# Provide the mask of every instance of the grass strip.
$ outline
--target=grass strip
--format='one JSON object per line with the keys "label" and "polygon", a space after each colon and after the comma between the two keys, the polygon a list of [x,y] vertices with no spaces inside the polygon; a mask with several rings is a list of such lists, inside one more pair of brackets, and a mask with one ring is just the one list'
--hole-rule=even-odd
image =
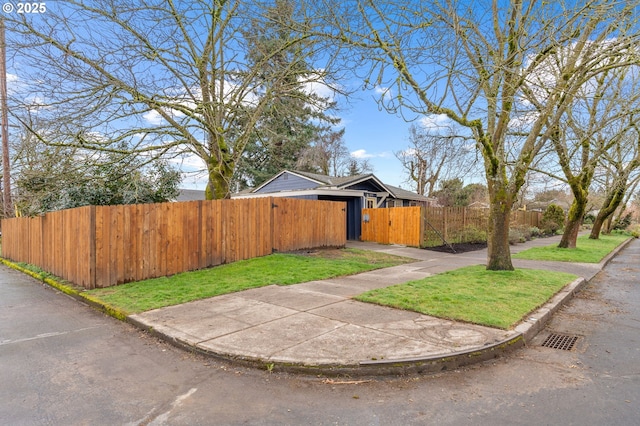
{"label": "grass strip", "polygon": [[415,260],[372,251],[351,249],[341,250],[320,250],[305,254],[292,254],[280,253],[219,266],[207,269],[177,274],[172,276],[150,279],[107,288],[90,290],[86,292],[95,300],[101,301],[131,314],[253,288],[271,285],[287,285],[354,274],[361,272],[412,262]]}
{"label": "grass strip", "polygon": [[576,248],[572,249],[560,248],[555,245],[531,248],[511,256],[515,259],[522,259],[531,260],[572,262],[583,263],[599,263],[606,256],[618,246],[628,239],[629,235],[619,234],[611,234],[609,235],[601,235],[599,239],[595,240],[589,239],[587,235],[579,236],[576,243]]}
{"label": "grass strip", "polygon": [[513,271],[487,271],[484,265],[466,267],[436,275],[420,280],[366,292],[356,297],[357,300],[421,313],[442,318],[467,322],[503,329],[508,329],[515,325],[529,313],[542,305],[566,285],[578,278],[572,274],[540,270],[520,269]]}

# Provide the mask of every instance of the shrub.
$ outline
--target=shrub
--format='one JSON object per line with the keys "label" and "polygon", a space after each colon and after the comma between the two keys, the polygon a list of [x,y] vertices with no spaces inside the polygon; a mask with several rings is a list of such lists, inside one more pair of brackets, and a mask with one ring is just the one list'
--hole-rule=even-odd
{"label": "shrub", "polygon": [[529,228],[529,231],[531,238],[537,238],[542,236],[543,234],[542,230],[539,228],[534,226]]}
{"label": "shrub", "polygon": [[640,224],[633,224],[629,229],[629,230],[634,238],[640,238]]}
{"label": "shrub", "polygon": [[545,234],[553,235],[562,228],[565,220],[565,214],[563,209],[559,206],[555,204],[550,204],[546,209],[542,216],[541,223],[540,222],[541,228]]}
{"label": "shrub", "polygon": [[461,232],[459,236],[460,242],[469,243],[483,243],[487,241],[487,234],[486,230],[480,229],[473,226],[466,226]]}
{"label": "shrub", "polygon": [[509,243],[510,245],[514,245],[517,243],[522,243],[526,242],[526,239],[524,234],[520,228],[510,228],[509,231]]}
{"label": "shrub", "polygon": [[586,214],[583,220],[583,224],[588,225],[593,225],[593,222],[594,224],[596,218],[595,215],[591,214]]}
{"label": "shrub", "polygon": [[617,230],[622,230],[626,229],[630,226],[631,222],[631,213],[628,213],[628,214],[620,218],[616,219],[616,221],[615,221],[612,229]]}
{"label": "shrub", "polygon": [[515,242],[522,242],[531,240],[532,238],[531,228],[525,225],[520,225],[509,229],[511,234],[512,233],[514,237],[514,238],[519,240]]}

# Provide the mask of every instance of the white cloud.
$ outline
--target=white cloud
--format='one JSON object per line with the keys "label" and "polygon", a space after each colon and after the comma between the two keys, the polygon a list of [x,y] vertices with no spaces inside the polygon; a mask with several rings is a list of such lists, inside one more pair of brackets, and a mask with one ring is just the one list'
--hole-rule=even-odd
{"label": "white cloud", "polygon": [[449,118],[444,114],[434,114],[424,117],[419,120],[422,126],[427,129],[434,129],[447,128],[452,127],[453,124]]}
{"label": "white cloud", "polygon": [[304,82],[304,91],[309,94],[314,94],[320,97],[328,99],[329,101],[333,101],[335,97],[335,91],[327,84],[322,81],[310,81]]}
{"label": "white cloud", "polygon": [[366,150],[362,149],[360,149],[350,153],[351,157],[358,159],[374,158],[374,155],[367,153]]}
{"label": "white cloud", "polygon": [[156,111],[155,110],[151,110],[146,113],[142,116],[144,120],[153,125],[158,125],[162,124],[163,120],[163,119],[160,114]]}
{"label": "white cloud", "polygon": [[360,149],[350,152],[351,157],[358,159],[382,158],[386,158],[391,156],[392,155],[388,152],[376,153],[375,154],[369,153],[364,149]]}
{"label": "white cloud", "polygon": [[200,172],[206,170],[206,166],[203,160],[198,156],[194,154],[185,154],[177,158],[169,159],[170,163],[174,164],[184,171],[191,172]]}
{"label": "white cloud", "polygon": [[393,94],[392,89],[388,87],[378,86],[377,85],[374,89],[375,94],[378,95],[384,99],[388,99],[392,98]]}

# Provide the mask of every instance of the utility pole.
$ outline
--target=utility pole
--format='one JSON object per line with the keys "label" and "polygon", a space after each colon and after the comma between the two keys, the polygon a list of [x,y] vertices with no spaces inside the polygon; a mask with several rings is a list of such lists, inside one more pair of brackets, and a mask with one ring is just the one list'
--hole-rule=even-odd
{"label": "utility pole", "polygon": [[8,120],[7,97],[6,52],[5,23],[1,16],[0,18],[0,89],[1,127],[2,149],[2,162],[3,176],[2,180],[3,186],[3,197],[4,217],[7,218],[13,216],[12,211],[11,188],[10,181],[10,165],[8,139]]}

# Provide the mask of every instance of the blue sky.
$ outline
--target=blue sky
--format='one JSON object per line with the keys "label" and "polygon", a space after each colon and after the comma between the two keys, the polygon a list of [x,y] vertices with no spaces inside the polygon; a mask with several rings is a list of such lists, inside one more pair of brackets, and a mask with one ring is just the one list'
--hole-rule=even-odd
{"label": "blue sky", "polygon": [[[406,182],[406,176],[400,162],[393,153],[408,148],[409,128],[410,124],[400,117],[384,111],[380,111],[375,99],[376,93],[372,91],[360,91],[348,102],[340,101],[340,110],[337,115],[343,120],[336,128],[346,128],[344,140],[347,147],[355,158],[366,158],[373,167],[373,173],[385,183],[407,189],[412,189]],[[206,185],[206,177],[202,175],[186,175],[182,187],[193,189],[204,189]],[[198,167],[198,159],[185,160],[183,167],[186,170],[193,170]]]}
{"label": "blue sky", "polygon": [[[400,117],[385,111],[380,111],[375,99],[376,94],[372,91],[357,93],[358,99],[353,99],[348,103],[344,102],[338,115],[343,120],[337,128],[346,128],[344,140],[347,147],[354,157],[367,159],[373,168],[373,173],[384,183],[408,189],[412,189],[406,181],[406,175],[400,162],[393,153],[409,148],[409,128],[411,124]],[[186,176],[182,187],[197,189],[204,189],[206,185],[205,177]],[[184,169],[191,169],[188,164]]]}
{"label": "blue sky", "polygon": [[[348,101],[339,101],[339,111],[337,115],[343,120],[336,128],[345,128],[344,142],[353,157],[367,159],[373,168],[373,173],[384,183],[400,187],[409,190],[414,190],[407,181],[407,176],[400,161],[396,157],[394,153],[409,148],[409,128],[412,124],[401,117],[380,109],[376,101],[379,93],[373,90],[359,91]],[[187,175],[182,183],[184,188],[205,190],[206,178],[203,173],[199,175]],[[431,116],[416,120],[415,124],[436,124],[447,120],[439,116]],[[185,161],[183,169],[188,170],[193,170],[201,168],[201,161],[195,158]],[[472,182],[483,182],[482,176],[466,176],[465,181]]]}
{"label": "blue sky", "polygon": [[[380,109],[375,99],[385,92],[385,88],[378,87],[377,90],[356,90],[353,96],[349,101],[338,99],[339,110],[337,114],[343,121],[336,128],[345,128],[344,140],[347,147],[354,157],[368,160],[373,169],[373,173],[384,183],[412,190],[411,184],[407,182],[407,176],[400,162],[394,154],[409,147],[409,128],[411,124],[406,121],[401,117]],[[173,163],[186,172],[192,172],[185,175],[182,186],[186,188],[204,189],[206,185],[206,175],[203,161],[195,157],[187,157]],[[159,113],[151,111],[144,114],[141,119],[151,126],[163,124]],[[25,80],[18,69],[10,67],[10,77],[13,77],[12,85],[24,84]],[[349,90],[361,85],[362,81],[345,81],[337,84],[345,84]],[[314,89],[323,92],[322,88],[316,87]]]}
{"label": "blue sky", "polygon": [[367,158],[373,167],[373,173],[385,183],[409,189],[404,171],[400,162],[393,153],[403,150],[408,147],[409,128],[410,124],[403,119],[386,111],[380,111],[374,98],[375,94],[371,92],[361,92],[358,100],[354,100],[339,114],[343,120],[342,126],[346,129],[344,139],[347,146],[352,155],[358,158]]}

